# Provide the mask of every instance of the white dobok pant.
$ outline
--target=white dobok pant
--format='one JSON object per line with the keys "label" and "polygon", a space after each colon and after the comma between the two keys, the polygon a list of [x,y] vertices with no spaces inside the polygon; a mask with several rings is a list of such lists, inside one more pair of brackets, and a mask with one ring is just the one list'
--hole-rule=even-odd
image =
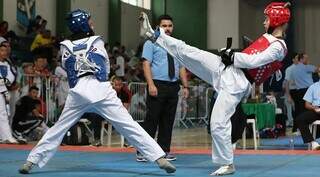
{"label": "white dobok pant", "polygon": [[[224,65],[221,61],[220,56],[196,48],[188,45],[181,41],[164,34],[161,34],[155,42],[167,51],[190,71],[208,83],[212,85],[218,93],[218,96],[212,111],[210,124],[211,128],[212,144],[212,158],[213,162],[222,165],[233,163],[233,150],[231,140],[231,117],[235,111],[236,107],[244,97],[249,95],[251,87],[241,70],[230,66],[224,70]],[[238,87],[239,82],[236,77],[241,77],[242,81],[240,86]],[[232,80],[228,83],[222,83],[221,80]]]}
{"label": "white dobok pant", "polygon": [[9,119],[6,108],[5,98],[3,94],[0,94],[0,137],[1,141],[9,140],[7,141],[12,142],[16,142],[15,138],[12,135],[12,133],[11,128],[9,123]]}
{"label": "white dobok pant", "polygon": [[108,88],[104,88],[108,90],[107,97],[100,101],[71,108],[66,105],[59,119],[54,126],[50,128],[30,153],[26,160],[38,165],[39,167],[43,167],[55,153],[58,147],[62,141],[65,134],[69,129],[73,125],[78,122],[81,116],[86,112],[94,112],[100,115],[115,127],[116,130],[121,134],[140,152],[150,161],[154,161],[165,155],[165,154],[161,148],[151,136],[135,121],[132,118],[128,112],[123,106],[121,100],[117,96],[116,92],[112,88],[111,84],[108,82]]}

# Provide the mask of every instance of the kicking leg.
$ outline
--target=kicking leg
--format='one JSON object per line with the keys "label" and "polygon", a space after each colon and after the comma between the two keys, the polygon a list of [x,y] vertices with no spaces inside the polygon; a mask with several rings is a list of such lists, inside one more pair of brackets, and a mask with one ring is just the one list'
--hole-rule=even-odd
{"label": "kicking leg", "polygon": [[218,80],[220,80],[216,78],[219,77],[221,72],[225,67],[221,60],[220,56],[211,53],[191,46],[182,41],[169,36],[165,34],[161,28],[159,30],[153,31],[148,23],[147,15],[142,13],[141,18],[141,28],[140,32],[145,36],[150,39],[150,34],[154,34],[152,37],[155,42],[162,47],[171,55],[186,67],[190,71],[196,75],[203,80],[210,84],[213,84],[213,82]]}

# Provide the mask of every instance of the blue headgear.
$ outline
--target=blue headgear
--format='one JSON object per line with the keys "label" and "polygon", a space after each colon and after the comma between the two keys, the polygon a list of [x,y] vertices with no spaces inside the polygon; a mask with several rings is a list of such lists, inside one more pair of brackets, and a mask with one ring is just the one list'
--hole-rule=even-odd
{"label": "blue headgear", "polygon": [[91,31],[91,29],[88,22],[90,17],[90,15],[89,13],[85,11],[80,9],[77,9],[69,13],[66,19],[67,19],[67,23],[69,30],[73,33],[77,33],[82,32],[87,33]]}

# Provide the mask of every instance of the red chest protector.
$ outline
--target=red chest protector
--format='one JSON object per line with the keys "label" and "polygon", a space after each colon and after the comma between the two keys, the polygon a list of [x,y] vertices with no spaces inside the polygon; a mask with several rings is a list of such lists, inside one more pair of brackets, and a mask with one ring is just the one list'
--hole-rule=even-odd
{"label": "red chest protector", "polygon": [[[282,67],[282,63],[279,61],[274,61],[274,62],[267,64],[258,68],[250,69],[247,70],[247,73],[256,85],[257,86],[264,82],[265,81],[274,73]],[[278,41],[279,42],[282,44],[279,40],[275,39],[276,40],[268,38],[268,34],[265,34],[263,35],[255,41],[252,44],[242,51],[244,53],[250,54],[254,54],[259,53],[263,51],[269,47],[271,43]],[[286,47],[284,46],[283,46],[284,48]]]}

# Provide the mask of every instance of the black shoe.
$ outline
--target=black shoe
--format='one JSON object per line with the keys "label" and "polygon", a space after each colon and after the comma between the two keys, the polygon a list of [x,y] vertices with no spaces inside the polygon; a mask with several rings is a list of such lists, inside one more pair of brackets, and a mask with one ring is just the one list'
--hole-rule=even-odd
{"label": "black shoe", "polygon": [[91,145],[92,146],[98,147],[103,145],[102,144],[100,140],[96,140],[92,142]]}
{"label": "black shoe", "polygon": [[27,144],[27,139],[24,137],[23,137],[22,133],[18,132],[16,130],[12,132],[13,137],[17,139],[15,140],[17,140],[19,144]]}
{"label": "black shoe", "polygon": [[136,161],[139,162],[147,162],[148,161],[141,153],[137,152],[136,157]]}
{"label": "black shoe", "polygon": [[165,158],[166,159],[169,161],[175,161],[177,159],[175,155],[168,153],[166,153]]}

